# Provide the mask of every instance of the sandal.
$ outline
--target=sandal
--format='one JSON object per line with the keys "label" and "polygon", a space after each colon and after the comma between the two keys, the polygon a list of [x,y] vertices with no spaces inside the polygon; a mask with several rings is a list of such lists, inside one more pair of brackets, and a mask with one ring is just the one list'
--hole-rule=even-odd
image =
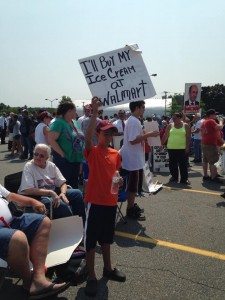
{"label": "sandal", "polygon": [[67,289],[70,285],[70,283],[66,283],[62,285],[61,285],[57,288],[54,289],[54,286],[58,284],[55,283],[51,283],[49,286],[40,290],[30,293],[28,299],[32,300],[33,299],[42,299],[50,296],[57,295],[60,293],[61,293]]}

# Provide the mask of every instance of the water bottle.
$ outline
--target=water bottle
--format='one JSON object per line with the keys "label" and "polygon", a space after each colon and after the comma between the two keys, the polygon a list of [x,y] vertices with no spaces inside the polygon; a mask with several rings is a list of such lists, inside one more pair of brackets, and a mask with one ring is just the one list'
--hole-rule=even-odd
{"label": "water bottle", "polygon": [[119,185],[120,177],[119,171],[116,171],[112,179],[111,190],[111,194],[118,194],[119,189]]}

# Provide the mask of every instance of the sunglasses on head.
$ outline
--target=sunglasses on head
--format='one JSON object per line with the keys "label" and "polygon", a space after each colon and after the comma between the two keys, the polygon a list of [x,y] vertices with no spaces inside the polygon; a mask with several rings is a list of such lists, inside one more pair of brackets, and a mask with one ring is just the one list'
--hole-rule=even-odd
{"label": "sunglasses on head", "polygon": [[45,158],[45,156],[44,155],[37,152],[36,152],[32,154],[36,157]]}

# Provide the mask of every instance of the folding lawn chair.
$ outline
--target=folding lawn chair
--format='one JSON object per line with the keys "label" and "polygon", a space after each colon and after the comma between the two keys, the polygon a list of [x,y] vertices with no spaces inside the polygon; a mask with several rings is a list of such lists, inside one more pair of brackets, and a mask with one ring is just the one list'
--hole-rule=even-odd
{"label": "folding lawn chair", "polygon": [[122,208],[123,203],[126,202],[127,198],[127,184],[128,176],[127,174],[123,174],[123,170],[121,173],[121,175],[123,179],[123,185],[120,187],[118,195],[117,213],[116,222],[117,223],[119,216],[122,219],[124,224],[128,223],[127,222],[127,221],[121,210]]}

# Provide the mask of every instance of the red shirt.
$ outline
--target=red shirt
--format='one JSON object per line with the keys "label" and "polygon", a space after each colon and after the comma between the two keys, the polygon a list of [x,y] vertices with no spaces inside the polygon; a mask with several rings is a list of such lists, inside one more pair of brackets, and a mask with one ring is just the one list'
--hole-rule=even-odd
{"label": "red shirt", "polygon": [[217,145],[218,134],[217,123],[212,119],[207,119],[203,121],[201,128],[202,144],[207,145]]}
{"label": "red shirt", "polygon": [[113,206],[117,204],[118,196],[119,195],[111,194],[111,189],[112,179],[116,171],[120,168],[121,164],[121,157],[118,151],[114,149],[110,148],[102,148],[98,146],[93,146],[90,151],[85,150],[84,155],[87,160],[89,168],[89,173],[86,191],[85,192],[85,201],[91,203],[99,205]]}

